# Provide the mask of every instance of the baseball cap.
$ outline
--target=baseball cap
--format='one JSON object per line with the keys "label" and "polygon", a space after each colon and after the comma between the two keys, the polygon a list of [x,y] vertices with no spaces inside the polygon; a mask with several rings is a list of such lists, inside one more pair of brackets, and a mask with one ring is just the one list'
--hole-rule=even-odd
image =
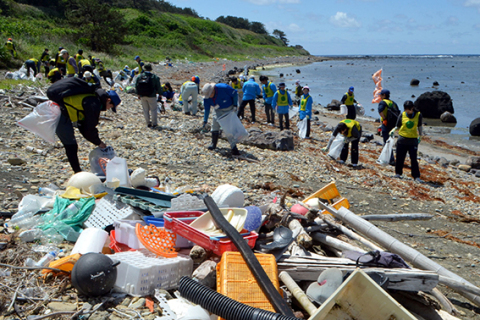
{"label": "baseball cap", "polygon": [[353,91],[352,92],[354,91],[354,87],[352,85],[350,88],[349,86],[349,91]]}
{"label": "baseball cap", "polygon": [[285,87],[286,86],[284,82],[281,83],[280,82],[278,86],[281,87]]}
{"label": "baseball cap", "polygon": [[135,56],[134,60],[136,60],[140,58],[140,56],[138,55],[136,56]]}
{"label": "baseball cap", "polygon": [[307,86],[305,86],[301,89],[304,90],[305,89],[309,90],[311,89]]}
{"label": "baseball cap", "polygon": [[380,95],[385,94],[385,95],[389,95],[390,93],[390,91],[386,89],[382,89],[380,93]]}
{"label": "baseball cap", "polygon": [[114,105],[113,109],[112,107],[113,112],[117,113],[116,112],[116,108],[121,102],[121,100],[117,93],[113,90],[106,91],[109,96],[111,100]]}
{"label": "baseball cap", "polygon": [[206,84],[205,84],[202,90],[202,93],[206,99],[210,98],[211,95],[215,87],[215,83],[208,83]]}

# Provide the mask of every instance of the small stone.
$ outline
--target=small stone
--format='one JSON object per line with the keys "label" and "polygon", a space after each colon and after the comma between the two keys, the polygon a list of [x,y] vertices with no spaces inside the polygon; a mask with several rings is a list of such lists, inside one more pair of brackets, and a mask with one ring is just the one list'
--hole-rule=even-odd
{"label": "small stone", "polygon": [[471,267],[475,267],[476,265],[475,264],[471,264]]}
{"label": "small stone", "polygon": [[97,311],[91,315],[88,319],[91,320],[106,320],[108,319],[110,315],[108,311]]}
{"label": "small stone", "polygon": [[471,168],[471,166],[467,165],[462,165],[464,164],[460,165],[459,164],[458,169],[466,172],[469,172]]}
{"label": "small stone", "polygon": [[14,166],[25,164],[26,162],[25,160],[18,158],[11,158],[7,160],[9,161],[8,162],[12,165],[16,165]]}
{"label": "small stone", "polygon": [[460,268],[462,267],[462,266],[460,264],[455,267]]}
{"label": "small stone", "polygon": [[29,183],[34,184],[38,184],[40,181],[36,179],[34,179],[29,181],[31,182]]}
{"label": "small stone", "polygon": [[51,302],[46,306],[53,311],[76,311],[77,309],[77,304],[72,303],[58,302]]}
{"label": "small stone", "polygon": [[122,301],[121,305],[126,306],[130,305],[130,304],[132,300],[131,298],[127,297]]}
{"label": "small stone", "polygon": [[145,298],[141,298],[136,301],[137,302],[132,301],[132,302],[129,306],[129,308],[136,309],[137,309],[141,308],[145,306]]}

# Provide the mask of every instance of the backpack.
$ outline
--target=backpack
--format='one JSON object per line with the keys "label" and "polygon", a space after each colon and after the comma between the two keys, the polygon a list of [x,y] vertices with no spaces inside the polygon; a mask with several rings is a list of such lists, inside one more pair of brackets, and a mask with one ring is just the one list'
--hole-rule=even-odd
{"label": "backpack", "polygon": [[62,107],[64,106],[63,99],[70,96],[82,94],[91,94],[95,93],[95,86],[91,86],[85,81],[79,78],[73,77],[69,78],[66,78],[56,82],[49,87],[47,91],[47,97],[58,104]]}
{"label": "backpack", "polygon": [[137,94],[141,96],[149,96],[153,94],[154,92],[154,84],[153,75],[144,72],[139,76],[136,87]]}
{"label": "backpack", "polygon": [[387,126],[392,128],[395,127],[399,116],[400,116],[400,111],[396,103],[392,101],[392,105],[390,106],[387,105],[387,114],[386,118],[387,122]]}

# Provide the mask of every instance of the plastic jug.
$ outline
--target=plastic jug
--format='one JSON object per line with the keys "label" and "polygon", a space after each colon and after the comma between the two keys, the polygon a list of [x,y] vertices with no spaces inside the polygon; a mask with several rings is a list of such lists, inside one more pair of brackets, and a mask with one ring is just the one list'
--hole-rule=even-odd
{"label": "plastic jug", "polygon": [[111,159],[115,157],[116,156],[115,152],[113,148],[106,148],[103,150],[98,147],[94,149],[89,153],[89,159],[91,170],[91,172],[95,174],[100,176],[104,176],[105,173],[103,171],[99,162],[100,159],[103,158]]}
{"label": "plastic jug", "polygon": [[107,163],[106,170],[106,180],[107,184],[113,182],[115,178],[119,180],[119,186],[127,187],[131,187],[130,176],[129,178],[127,163],[125,159],[119,157],[115,157]]}
{"label": "plastic jug", "polygon": [[108,233],[104,230],[99,228],[88,228],[83,230],[80,235],[74,246],[71,253],[72,255],[77,253],[84,254],[92,252],[101,253],[105,243],[108,237]]}

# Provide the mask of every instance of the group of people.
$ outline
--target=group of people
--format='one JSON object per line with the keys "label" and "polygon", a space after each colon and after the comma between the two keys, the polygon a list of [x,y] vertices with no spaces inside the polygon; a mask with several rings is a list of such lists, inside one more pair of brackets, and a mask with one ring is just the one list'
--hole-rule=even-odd
{"label": "group of people", "polygon": [[[409,154],[411,166],[411,174],[414,180],[418,182],[422,182],[417,158],[418,152],[418,146],[421,140],[422,133],[422,116],[420,112],[416,110],[412,101],[408,100],[404,102],[404,112],[400,113],[399,109],[396,103],[390,99],[390,91],[384,88],[380,93],[381,101],[378,106],[378,112],[380,116],[381,126],[381,134],[385,145],[389,138],[394,136],[396,130],[398,130],[399,137],[396,146],[396,161],[392,150],[390,157],[389,165],[395,166],[395,178],[402,178],[404,164],[407,152]],[[347,109],[346,118],[336,126],[326,147],[321,150],[328,151],[335,137],[339,134],[344,136],[344,144],[340,154],[340,158],[339,163],[345,164],[348,157],[348,149],[351,144],[351,163],[354,168],[358,168],[359,152],[359,142],[362,135],[362,127],[356,119],[356,112],[354,92],[354,87],[350,87],[341,100]]]}

